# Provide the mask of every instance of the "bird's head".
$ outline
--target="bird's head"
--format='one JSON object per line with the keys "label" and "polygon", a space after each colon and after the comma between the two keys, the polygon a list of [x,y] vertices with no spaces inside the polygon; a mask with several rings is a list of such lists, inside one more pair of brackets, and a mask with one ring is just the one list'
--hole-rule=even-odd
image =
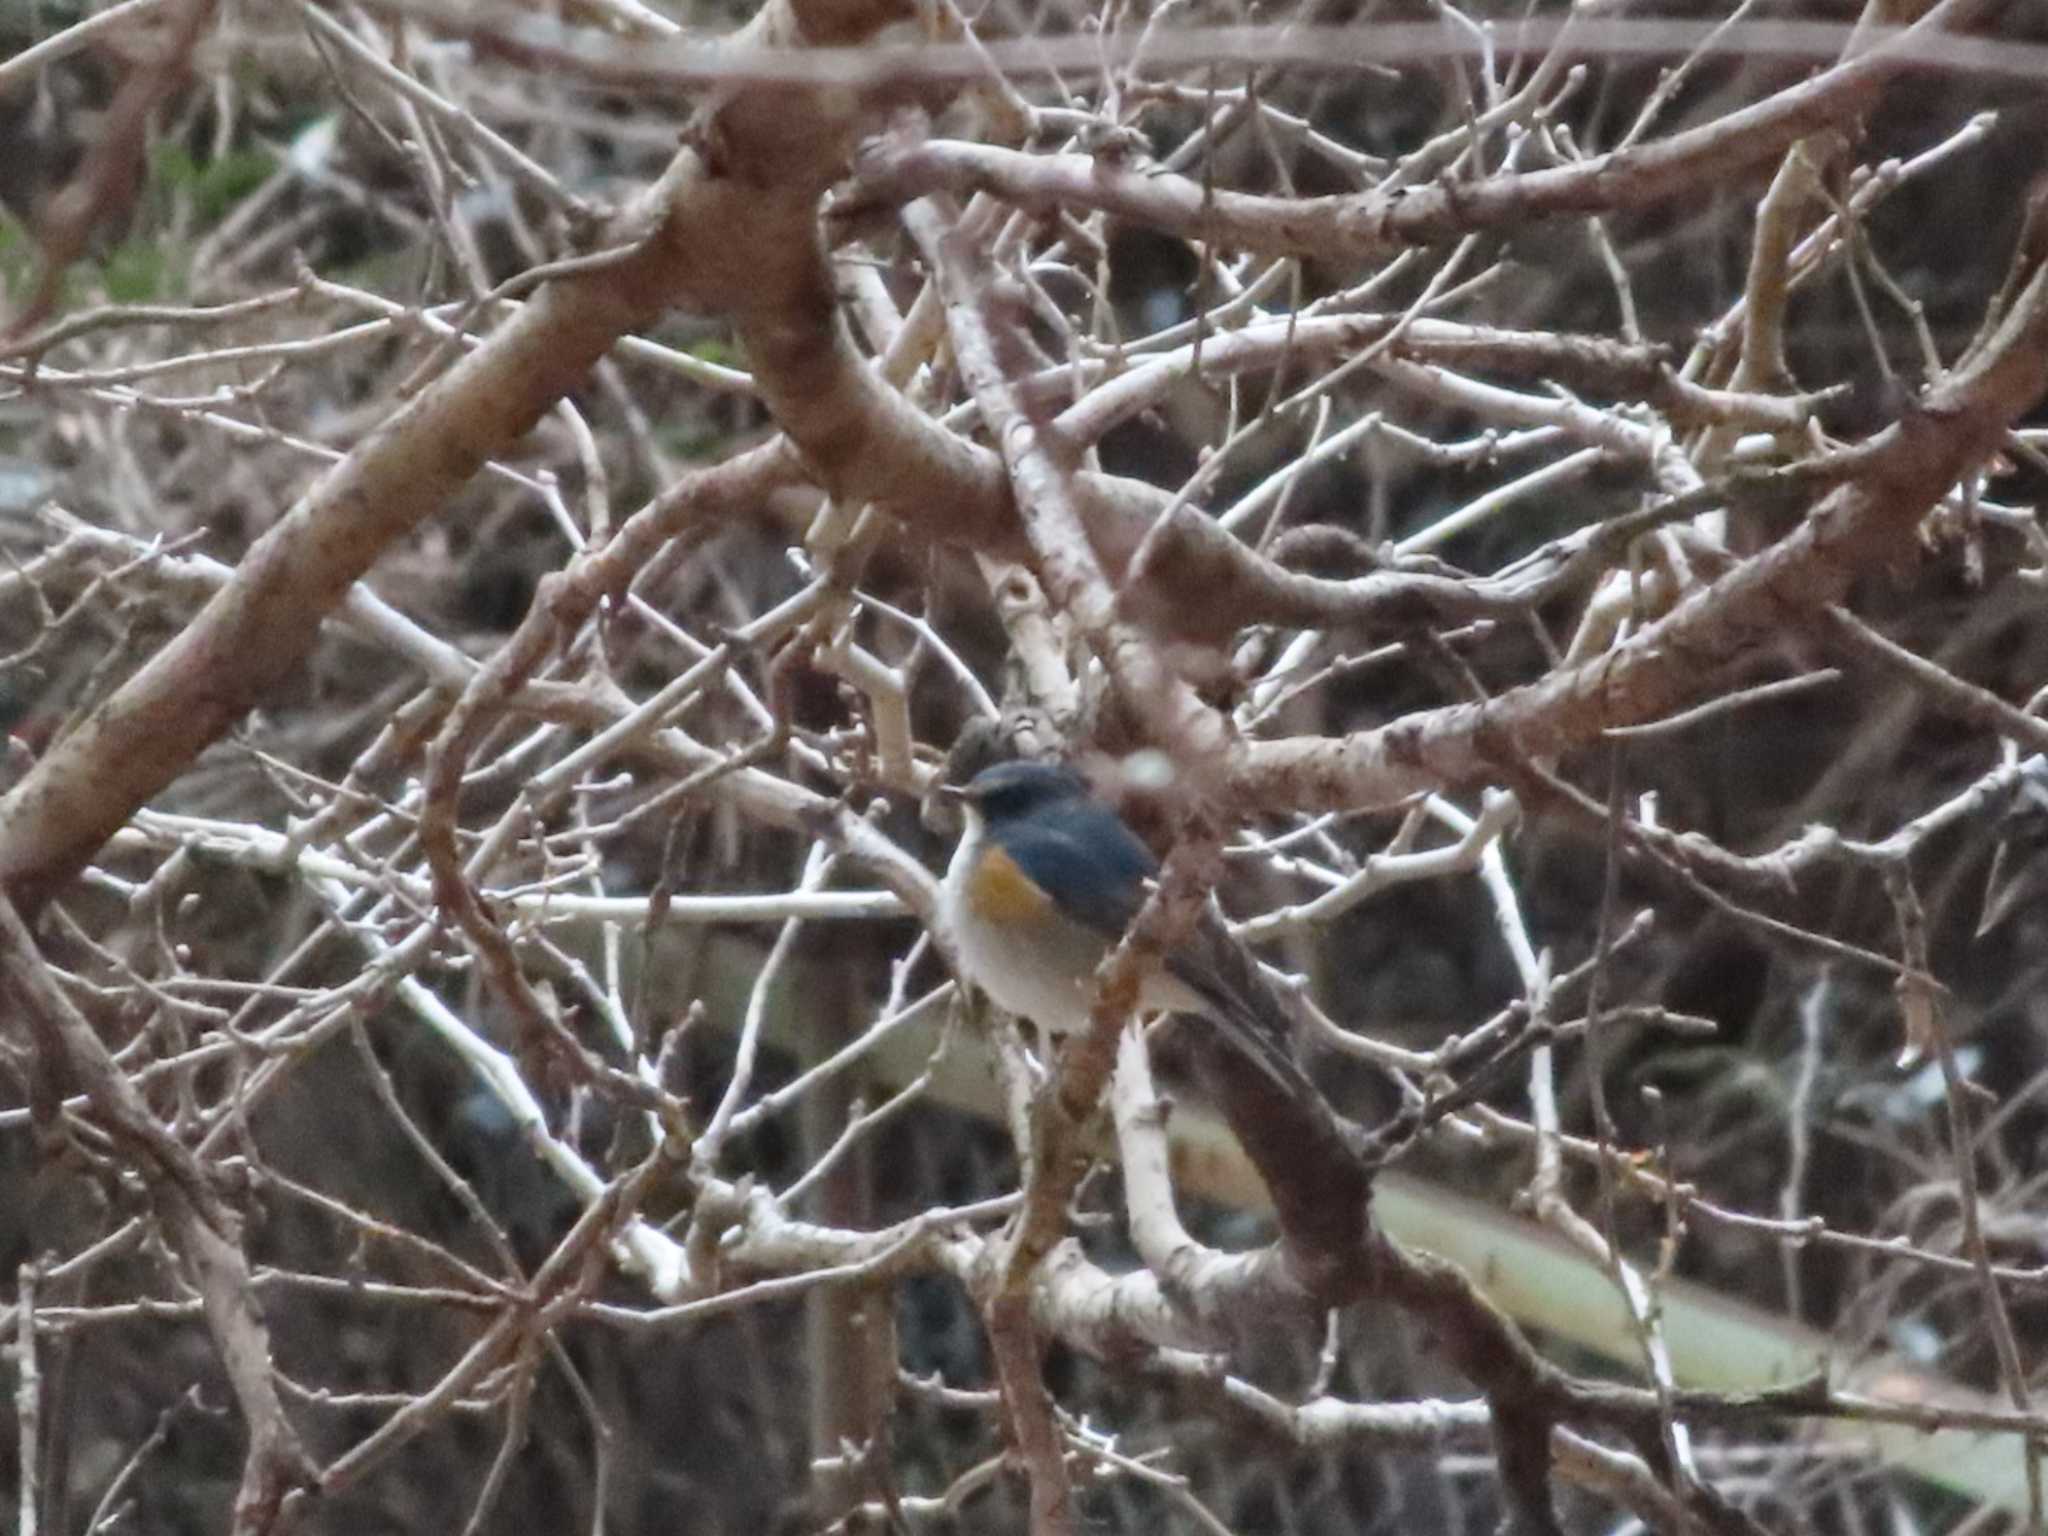
{"label": "bird's head", "polygon": [[998,764],[981,771],[966,786],[949,788],[948,793],[962,804],[972,824],[977,821],[999,823],[1030,816],[1069,802],[1087,800],[1091,796],[1086,782],[1073,770],[1050,761],[1019,759]]}

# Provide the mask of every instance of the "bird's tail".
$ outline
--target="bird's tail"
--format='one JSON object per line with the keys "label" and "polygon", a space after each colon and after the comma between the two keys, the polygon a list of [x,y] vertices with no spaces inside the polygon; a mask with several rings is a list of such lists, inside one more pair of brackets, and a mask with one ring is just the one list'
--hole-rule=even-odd
{"label": "bird's tail", "polygon": [[1288,1096],[1326,1111],[1330,1107],[1303,1067],[1294,1044],[1295,1024],[1291,1013],[1262,973],[1252,953],[1229,935],[1216,911],[1205,910],[1187,944],[1167,964],[1168,971],[1204,1003],[1204,1014],[1235,1052],[1269,1076]]}

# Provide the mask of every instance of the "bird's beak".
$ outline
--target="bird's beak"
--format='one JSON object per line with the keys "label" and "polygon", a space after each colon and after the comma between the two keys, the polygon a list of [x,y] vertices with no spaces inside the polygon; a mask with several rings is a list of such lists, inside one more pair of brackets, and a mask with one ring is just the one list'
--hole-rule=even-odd
{"label": "bird's beak", "polygon": [[953,784],[942,784],[937,787],[937,794],[943,799],[955,804],[965,803],[972,798],[971,792],[967,787]]}

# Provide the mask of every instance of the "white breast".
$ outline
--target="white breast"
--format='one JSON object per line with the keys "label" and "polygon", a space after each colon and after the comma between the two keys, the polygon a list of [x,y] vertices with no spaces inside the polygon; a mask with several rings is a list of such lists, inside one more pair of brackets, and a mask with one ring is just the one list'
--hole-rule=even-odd
{"label": "white breast", "polygon": [[959,958],[970,979],[1003,1010],[1032,1020],[1049,1031],[1064,1034],[1086,1026],[1095,971],[1106,949],[1102,942],[1076,925],[1057,920],[999,927],[976,915],[968,896],[968,880],[974,865],[976,837],[964,837],[949,866],[945,881],[945,909],[951,917]]}
{"label": "white breast", "polygon": [[[971,980],[1004,1011],[1029,1019],[1053,1033],[1070,1033],[1087,1028],[1097,973],[1108,947],[1095,933],[1066,920],[1000,926],[976,915],[968,896],[969,878],[977,857],[976,837],[968,836],[956,851],[945,878],[945,910],[950,914],[960,961]],[[1155,971],[1144,979],[1140,1002],[1145,1009],[1199,1014],[1207,1011],[1198,996],[1171,976]]]}

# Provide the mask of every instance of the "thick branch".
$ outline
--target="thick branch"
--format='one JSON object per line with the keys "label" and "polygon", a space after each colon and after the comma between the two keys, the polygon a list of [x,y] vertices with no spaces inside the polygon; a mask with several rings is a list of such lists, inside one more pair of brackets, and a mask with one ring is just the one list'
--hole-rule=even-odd
{"label": "thick branch", "polygon": [[1254,804],[1348,810],[1390,804],[1419,791],[1515,776],[1528,760],[1552,757],[1594,740],[1608,727],[1648,721],[1690,701],[1729,657],[1816,618],[1827,605],[1841,600],[1853,579],[1910,547],[1915,526],[1940,497],[1991,455],[2012,423],[2048,389],[2048,267],[2038,267],[2003,324],[1973,359],[1929,391],[1911,413],[1872,442],[1859,470],[1788,537],[1747,560],[1615,649],[1488,701],[1411,715],[1384,727],[1339,739],[1298,739],[1252,744],[1238,786]]}
{"label": "thick branch", "polygon": [[[766,186],[815,188],[841,163],[847,122],[816,106],[802,114],[763,92],[728,103],[700,132],[705,149],[688,148],[598,243],[631,248],[618,260],[550,282],[514,317],[398,411],[310,489],[247,553],[233,583],[76,729],[59,741],[0,804],[0,888],[32,914],[125,820],[293,671],[309,650],[319,624],[387,548],[445,506],[487,460],[510,449],[625,333],[674,303],[727,303],[769,256],[729,237],[729,211],[763,195]],[[799,17],[787,0],[774,0],[742,35],[753,43],[849,42],[897,17],[887,0],[852,0]]]}
{"label": "thick branch", "polygon": [[1516,228],[1532,220],[1646,207],[1722,182],[1778,155],[1797,140],[1867,109],[1884,80],[1914,61],[1916,46],[1932,32],[1967,25],[1995,8],[1995,0],[1943,0],[1917,26],[1770,98],[1662,140],[1539,171],[1319,198],[1268,197],[1207,187],[1201,180],[1085,154],[1036,155],[977,144],[947,141],[879,145],[860,160],[862,195],[867,200],[903,203],[936,191],[986,192],[1038,212],[1096,209],[1192,239],[1244,251],[1355,262],[1397,247],[1441,242],[1476,232]]}

